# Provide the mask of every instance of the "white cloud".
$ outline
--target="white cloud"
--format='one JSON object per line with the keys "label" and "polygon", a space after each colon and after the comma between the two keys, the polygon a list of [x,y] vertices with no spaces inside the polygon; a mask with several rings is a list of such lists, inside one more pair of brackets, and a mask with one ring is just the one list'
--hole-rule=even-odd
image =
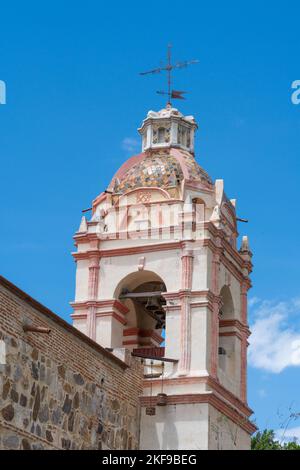
{"label": "white cloud", "polygon": [[249,308],[253,307],[255,305],[260,302],[260,299],[257,297],[250,297],[248,300],[248,304]]}
{"label": "white cloud", "polygon": [[265,389],[260,389],[259,388],[258,393],[261,398],[265,398],[267,395],[267,393]]}
{"label": "white cloud", "polygon": [[137,150],[140,145],[140,143],[137,139],[128,137],[127,137],[123,139],[122,144],[122,148],[127,151],[129,152],[133,152]]}
{"label": "white cloud", "polygon": [[289,366],[300,366],[300,328],[290,326],[289,322],[294,315],[300,311],[300,299],[295,299],[288,302],[282,302],[276,303],[267,301],[261,302],[254,302],[255,307],[253,316],[254,320],[251,326],[252,334],[250,338],[249,357],[249,364],[253,367],[265,370],[274,373],[279,373]]}
{"label": "white cloud", "polygon": [[280,442],[285,443],[283,442],[288,442],[296,440],[298,442],[300,442],[300,427],[293,427],[295,428],[285,429],[287,430],[280,429],[275,432],[276,439]]}
{"label": "white cloud", "polygon": [[300,298],[296,299],[298,298],[294,299],[292,300],[294,301],[292,301],[295,308],[300,310]]}

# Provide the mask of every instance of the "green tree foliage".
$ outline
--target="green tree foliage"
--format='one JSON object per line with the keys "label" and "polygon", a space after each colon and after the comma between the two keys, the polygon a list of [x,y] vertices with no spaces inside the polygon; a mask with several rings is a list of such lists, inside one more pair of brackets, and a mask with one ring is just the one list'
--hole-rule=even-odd
{"label": "green tree foliage", "polygon": [[254,450],[300,450],[300,445],[294,441],[286,443],[281,443],[277,440],[276,440],[274,431],[265,429],[263,432],[258,432],[252,437],[251,444],[251,449]]}

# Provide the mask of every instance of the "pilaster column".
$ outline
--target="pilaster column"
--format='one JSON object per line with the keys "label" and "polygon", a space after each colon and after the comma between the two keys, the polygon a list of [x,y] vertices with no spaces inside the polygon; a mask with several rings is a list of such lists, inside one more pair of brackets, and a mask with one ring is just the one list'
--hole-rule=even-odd
{"label": "pilaster column", "polygon": [[247,299],[248,285],[244,282],[242,282],[241,289],[240,300],[241,298],[241,322],[245,325],[247,325]]}
{"label": "pilaster column", "polygon": [[[240,387],[240,397],[243,402],[247,402],[247,351],[248,343],[247,338],[248,336],[247,331],[243,331],[243,337],[241,343],[241,364]],[[249,286],[246,282],[243,282],[241,286],[241,292],[240,296],[241,300],[241,321],[246,329],[248,324],[247,317],[247,294]]]}
{"label": "pilaster column", "polygon": [[218,356],[219,334],[219,304],[215,302],[214,301],[213,308],[213,309],[211,317],[211,362],[210,366],[211,370],[211,375],[215,378],[217,378],[218,366]]}
{"label": "pilaster column", "polygon": [[[88,295],[89,301],[93,301],[97,300],[98,290],[99,274],[99,270],[100,256],[94,256],[90,258],[89,272],[88,289]],[[88,307],[87,324],[87,334],[91,339],[96,340],[96,308],[93,304]]]}
{"label": "pilaster column", "polygon": [[246,403],[247,401],[247,346],[248,348],[247,334],[243,332],[243,337],[241,343],[241,369],[240,390],[240,395],[241,401],[242,401]]}
{"label": "pilaster column", "polygon": [[173,121],[171,124],[171,133],[170,140],[171,144],[178,144],[178,123]]}
{"label": "pilaster column", "polygon": [[[218,366],[218,356],[219,334],[219,301],[215,298],[213,302],[213,309],[211,317],[211,362],[210,366],[211,370],[211,375],[215,378],[217,378]],[[219,254],[214,253],[213,256],[212,279],[212,290],[214,295],[217,296],[219,292],[219,272],[220,258]]]}
{"label": "pilaster column", "polygon": [[192,250],[185,250],[181,258],[182,262],[182,277],[181,284],[182,288],[180,293],[181,301],[181,327],[180,350],[179,373],[181,375],[186,375],[190,372],[191,356],[191,317],[190,298],[190,294],[192,287],[193,261],[193,254]]}

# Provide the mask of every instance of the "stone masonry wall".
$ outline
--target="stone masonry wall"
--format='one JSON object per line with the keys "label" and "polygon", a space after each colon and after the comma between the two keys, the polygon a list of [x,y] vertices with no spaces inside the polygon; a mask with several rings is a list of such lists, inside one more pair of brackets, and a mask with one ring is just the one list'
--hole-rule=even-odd
{"label": "stone masonry wall", "polygon": [[[0,449],[137,449],[139,440],[139,397],[142,391],[142,366],[138,360],[129,356],[126,364],[90,340],[68,324],[4,279],[0,277],[0,355],[6,359],[6,364],[0,365]],[[50,334],[34,333],[24,333],[23,323],[51,328]]]}

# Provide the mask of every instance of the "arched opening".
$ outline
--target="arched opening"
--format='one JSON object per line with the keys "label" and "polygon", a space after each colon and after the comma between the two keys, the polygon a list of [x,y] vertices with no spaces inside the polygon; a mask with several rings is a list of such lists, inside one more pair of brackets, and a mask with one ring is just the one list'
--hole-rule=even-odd
{"label": "arched opening", "polygon": [[143,147],[146,148],[147,144],[147,132],[144,132],[143,137]]}
{"label": "arched opening", "polygon": [[191,145],[191,134],[189,130],[187,131],[186,146],[189,148]]}
{"label": "arched opening", "polygon": [[219,312],[219,333],[218,362],[218,376],[221,384],[234,393],[238,393],[238,386],[239,382],[238,377],[240,354],[240,340],[235,334],[233,323],[235,316],[234,304],[231,292],[229,286],[223,286],[220,292],[221,302],[221,306]]}
{"label": "arched opening", "polygon": [[158,130],[158,143],[165,143],[166,139],[166,129],[162,127],[161,126]]}
{"label": "arched opening", "polygon": [[230,289],[228,286],[223,286],[220,292],[221,301],[221,305],[220,312],[219,312],[221,320],[226,320],[235,318],[234,317],[234,306],[232,297]]}
{"label": "arched opening", "polygon": [[123,279],[116,288],[115,296],[121,303],[127,307],[128,311],[126,315],[126,323],[123,334],[123,346],[129,349],[159,347],[164,342],[165,316],[164,305],[166,303],[162,293],[166,291],[166,286],[162,279],[154,272],[144,270],[132,273]]}
{"label": "arched opening", "polygon": [[181,134],[182,145],[186,146],[187,134],[187,132],[185,128],[183,126]]}
{"label": "arched opening", "polygon": [[198,197],[194,197],[192,200],[193,205],[195,212],[195,219],[196,223],[200,222],[204,222],[206,219],[206,205],[203,199],[202,199]]}

